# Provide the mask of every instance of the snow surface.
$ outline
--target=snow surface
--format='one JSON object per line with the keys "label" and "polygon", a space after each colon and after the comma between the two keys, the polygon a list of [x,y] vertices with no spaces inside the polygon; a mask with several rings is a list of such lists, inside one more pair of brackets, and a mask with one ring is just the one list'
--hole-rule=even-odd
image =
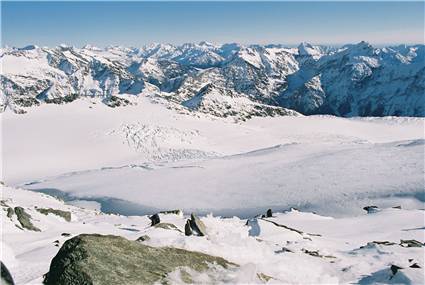
{"label": "snow surface", "polygon": [[258,118],[236,124],[230,119],[215,119],[203,114],[191,115],[180,114],[152,101],[150,97],[140,97],[137,104],[123,107],[118,111],[107,107],[95,100],[80,100],[64,105],[42,105],[21,116],[8,111],[1,115],[3,131],[3,179],[8,185],[18,185],[30,189],[54,189],[67,193],[68,197],[94,201],[114,198],[135,203],[140,210],[132,214],[145,214],[156,209],[179,208],[189,211],[248,217],[262,209],[271,207],[282,210],[294,207],[334,216],[359,214],[362,207],[373,203],[382,206],[402,205],[407,208],[421,208],[424,200],[424,118],[355,118],[349,119],[326,116]]}
{"label": "snow surface", "polygon": [[[307,116],[267,117],[235,122],[234,118],[223,118],[171,108],[157,97],[144,94],[138,96],[124,95],[132,104],[115,109],[102,104],[100,99],[80,99],[65,105],[45,104],[29,109],[26,114],[16,114],[9,109],[1,114],[2,181],[8,186],[1,186],[1,258],[11,272],[17,284],[40,284],[55,254],[66,239],[62,234],[98,233],[119,235],[134,240],[145,234],[151,238],[144,243],[153,246],[170,246],[198,251],[222,257],[241,266],[228,271],[215,267],[205,273],[190,272],[195,283],[209,283],[213,282],[235,284],[262,283],[257,274],[270,276],[269,284],[332,284],[345,283],[374,284],[379,283],[424,284],[424,249],[400,247],[400,240],[414,239],[424,243],[424,127],[425,119],[404,117],[360,118],[341,118],[330,116]],[[182,231],[190,210],[198,213],[207,228],[207,237],[186,236],[180,231],[151,227],[147,214],[169,209],[183,209],[186,215],[160,215],[162,221],[172,223]],[[7,207],[21,206],[32,216],[32,223],[42,231],[34,232],[18,228],[16,217],[7,218]],[[72,211],[71,223],[51,214],[46,216],[36,211],[35,206]],[[181,271],[177,270],[167,276],[171,283],[181,283]],[[381,210],[373,214],[366,214],[361,207],[377,204]],[[272,218],[263,219],[259,217],[268,207],[276,212]],[[22,188],[44,192],[64,198],[63,202],[45,194],[26,190]],[[391,265],[402,267],[394,276],[390,269]],[[378,244],[373,241],[395,243],[390,245]],[[416,263],[421,269],[409,267]],[[300,209],[287,211],[292,207]],[[400,205],[401,209],[391,208]]]}
{"label": "snow surface", "polygon": [[[82,233],[93,233],[118,235],[134,240],[143,235],[147,235],[151,238],[143,243],[152,246],[171,246],[205,253],[222,257],[241,266],[231,271],[225,271],[212,268],[210,272],[201,274],[194,272],[194,283],[212,283],[210,276],[214,274],[217,284],[225,283],[232,284],[262,283],[257,274],[264,274],[272,278],[267,283],[274,284],[369,284],[384,283],[421,284],[425,282],[423,273],[424,253],[423,247],[403,247],[399,245],[400,240],[414,239],[424,243],[424,210],[385,209],[375,214],[363,214],[357,217],[341,218],[334,218],[293,210],[283,213],[276,213],[270,218],[253,218],[248,221],[236,217],[230,218],[223,218],[211,215],[201,218],[207,229],[207,236],[202,237],[194,236],[186,237],[181,231],[151,227],[148,216],[131,216],[109,215],[97,211],[70,206],[49,196],[20,189],[2,186],[2,201],[11,207],[21,206],[31,215],[33,223],[42,230],[35,232],[19,229],[16,225],[16,217],[8,218],[4,207],[1,211],[2,241],[1,240],[2,258],[13,276],[16,284],[41,284],[44,275],[49,269],[50,262],[61,246],[69,237],[63,237],[61,233],[68,233],[72,236]],[[36,211],[34,207],[48,207],[72,212],[71,222],[67,222],[60,217],[50,214],[46,216]],[[179,230],[183,230],[187,216],[170,214],[160,214],[161,221],[174,224]],[[169,273],[168,278],[173,284],[181,282],[180,271]],[[389,269],[392,264],[403,268],[393,275]],[[391,245],[380,245],[372,241],[395,243]],[[415,263],[423,268],[410,268]],[[280,226],[288,226],[291,230]],[[318,256],[313,256],[316,250]],[[56,239],[59,246],[55,246]]]}

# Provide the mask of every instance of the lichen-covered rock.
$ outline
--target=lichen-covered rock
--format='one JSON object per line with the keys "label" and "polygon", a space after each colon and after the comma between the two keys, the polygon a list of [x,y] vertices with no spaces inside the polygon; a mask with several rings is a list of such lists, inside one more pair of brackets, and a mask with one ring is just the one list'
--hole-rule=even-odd
{"label": "lichen-covered rock", "polygon": [[23,208],[18,206],[14,208],[14,211],[17,216],[17,218],[22,227],[29,230],[36,231],[40,231],[40,229],[34,226],[31,221],[31,217],[28,213],[27,214]]}
{"label": "lichen-covered rock", "polygon": [[7,216],[8,218],[12,218],[12,217],[15,213],[13,208],[9,207],[7,209]]}
{"label": "lichen-covered rock", "polygon": [[44,282],[48,285],[53,284],[58,285],[101,284],[151,284],[166,280],[167,274],[180,268],[185,267],[201,272],[207,271],[212,263],[227,269],[238,266],[219,257],[211,256],[206,254],[168,247],[158,248],[147,246],[139,242],[112,235],[83,234],[66,241],[52,261]]}
{"label": "lichen-covered rock", "polygon": [[154,227],[159,228],[165,229],[172,230],[180,231],[181,233],[181,230],[177,228],[174,224],[168,223],[167,223],[161,222],[163,223],[155,224]]}
{"label": "lichen-covered rock", "polygon": [[68,222],[72,221],[71,220],[71,212],[67,211],[59,210],[60,209],[44,208],[37,208],[36,210],[41,213],[45,215],[52,214],[56,215],[63,218]]}

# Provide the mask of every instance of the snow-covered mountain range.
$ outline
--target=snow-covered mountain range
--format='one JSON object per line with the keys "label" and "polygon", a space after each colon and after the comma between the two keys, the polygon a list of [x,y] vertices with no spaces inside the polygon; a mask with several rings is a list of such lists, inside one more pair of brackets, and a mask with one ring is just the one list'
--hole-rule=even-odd
{"label": "snow-covered mountain range", "polygon": [[23,48],[3,48],[0,52],[1,75],[0,110],[9,108],[18,113],[25,112],[26,107],[47,103],[66,103],[83,96],[103,98],[103,102],[112,107],[131,103],[128,96],[148,94],[164,99],[172,106],[222,117],[243,115],[245,119],[254,116],[284,115],[309,114],[331,114],[339,116],[425,116],[425,45],[376,48],[365,42],[336,48],[310,45],[304,42],[294,49],[278,45],[249,45],[231,44],[215,45],[205,42],[196,44],[185,44],[178,46],[167,44],[152,44],[140,48],[110,47],[101,49],[88,45],[82,48],[63,46],[49,48],[30,46]]}

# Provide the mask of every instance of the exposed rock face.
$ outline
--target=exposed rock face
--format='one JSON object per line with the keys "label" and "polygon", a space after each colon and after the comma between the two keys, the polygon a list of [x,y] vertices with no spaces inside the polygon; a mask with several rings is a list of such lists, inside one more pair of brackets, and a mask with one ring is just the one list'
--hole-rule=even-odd
{"label": "exposed rock face", "polygon": [[211,263],[225,268],[237,266],[221,258],[181,249],[167,247],[163,248],[153,248],[136,241],[131,241],[122,237],[110,236],[94,235],[80,235],[65,242],[51,263],[50,269],[45,279],[45,284],[65,285],[92,284],[151,284],[163,281],[167,274],[181,267],[187,267],[199,272],[207,271]]}
{"label": "exposed rock face", "polygon": [[71,212],[67,211],[60,210],[56,209],[48,208],[37,208],[36,210],[41,213],[45,215],[52,214],[56,215],[63,218],[64,219],[68,222],[72,221],[71,220]]}
{"label": "exposed rock face", "polygon": [[19,222],[23,228],[34,231],[40,231],[40,229],[34,226],[31,221],[31,216],[27,213],[25,211],[22,207],[15,207],[14,210],[15,213]]}
{"label": "exposed rock face", "polygon": [[177,46],[159,44],[149,45],[141,48],[109,47],[103,50],[91,47],[78,48],[70,47],[43,48],[35,47],[30,49],[8,48],[0,49],[0,63],[3,69],[0,78],[0,111],[7,107],[18,113],[23,113],[27,107],[48,103],[61,104],[71,102],[81,97],[99,97],[107,106],[114,107],[132,104],[120,94],[138,95],[146,92],[158,95],[179,107],[183,106],[192,111],[207,113],[215,116],[248,119],[253,116],[297,115],[295,110],[305,114],[331,114],[341,116],[425,116],[425,45],[375,48],[364,42],[339,48],[316,46],[304,43],[297,48],[289,48],[278,45],[258,45],[244,46],[236,44],[215,45],[202,43]]}

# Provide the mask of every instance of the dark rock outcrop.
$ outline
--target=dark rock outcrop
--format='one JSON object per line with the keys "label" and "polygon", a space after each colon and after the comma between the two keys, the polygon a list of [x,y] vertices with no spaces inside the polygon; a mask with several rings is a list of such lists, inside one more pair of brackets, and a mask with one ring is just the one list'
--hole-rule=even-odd
{"label": "dark rock outcrop", "polygon": [[9,271],[6,266],[5,266],[3,262],[1,262],[1,280],[0,284],[5,285],[13,285],[14,283],[13,279]]}
{"label": "dark rock outcrop", "polygon": [[190,236],[193,235],[193,232],[191,227],[190,220],[187,220],[185,226],[185,234],[186,236]]}
{"label": "dark rock outcrop", "polygon": [[151,222],[151,226],[155,226],[155,225],[160,223],[160,218],[158,214],[155,214],[150,217]]}

